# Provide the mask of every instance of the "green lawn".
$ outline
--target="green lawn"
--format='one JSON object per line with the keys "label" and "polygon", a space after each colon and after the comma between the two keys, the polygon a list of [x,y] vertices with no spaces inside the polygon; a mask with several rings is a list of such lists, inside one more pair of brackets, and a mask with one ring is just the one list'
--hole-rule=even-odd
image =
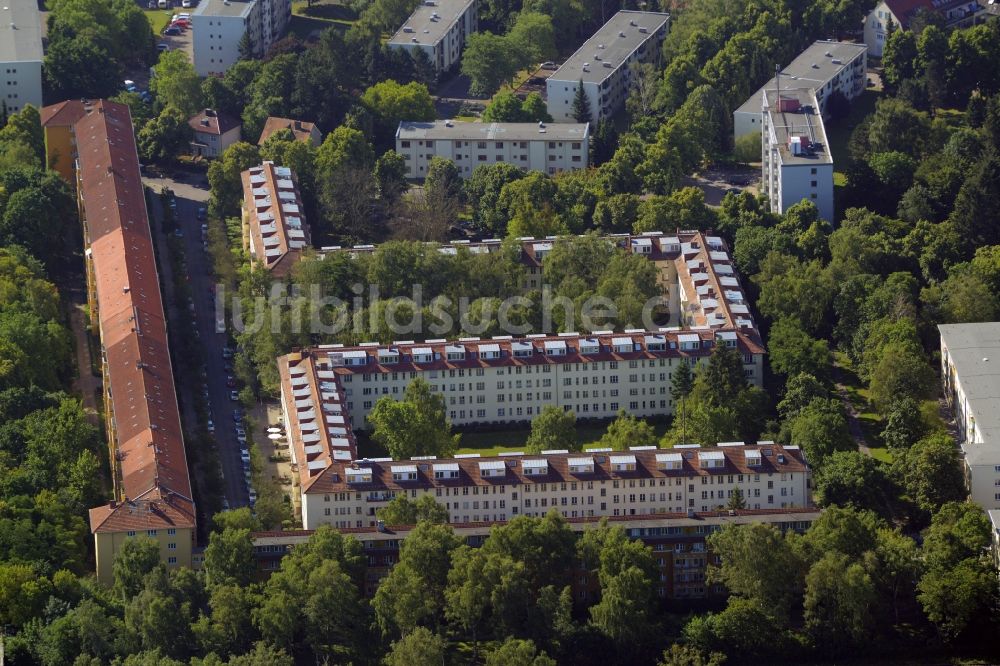
{"label": "green lawn", "polygon": [[320,0],[315,1],[310,4],[305,0],[294,0],[291,20],[289,26],[289,31],[301,39],[308,39],[313,33],[332,27],[338,27],[345,31],[358,20],[358,14],[345,5],[335,2]]}
{"label": "green lawn", "polygon": [[[870,402],[870,393],[868,389],[856,374],[849,359],[845,353],[837,351],[834,355],[835,366],[840,370],[841,376],[852,403],[858,411],[858,417],[866,440],[875,455],[875,447],[879,442],[879,435],[882,429],[881,418],[875,411]],[[889,455],[887,451],[885,455]]]}
{"label": "green lawn", "polygon": [[[528,427],[512,430],[462,432],[457,453],[464,454],[477,453],[483,456],[494,456],[502,452],[523,451],[530,431]],[[605,433],[608,424],[588,424],[577,425],[577,437],[584,447],[596,446],[598,441]],[[387,457],[387,452],[364,433],[358,432],[358,454],[365,457]],[[668,427],[667,423],[656,422],[652,425],[658,437],[666,433]]]}
{"label": "green lawn", "polygon": [[187,11],[189,10],[174,10],[148,9],[143,11],[151,25],[153,33],[157,36],[161,35],[163,30],[169,23],[172,16],[175,12]]}
{"label": "green lawn", "polygon": [[[842,120],[826,124],[826,129],[829,153],[838,167],[843,170],[848,165],[848,144],[851,134],[856,126],[868,115],[874,111],[876,101],[881,94],[880,90],[868,89],[851,102],[851,110],[848,116]],[[834,171],[835,200],[846,184],[846,175],[842,170]],[[842,210],[842,206],[837,206],[837,211]]]}

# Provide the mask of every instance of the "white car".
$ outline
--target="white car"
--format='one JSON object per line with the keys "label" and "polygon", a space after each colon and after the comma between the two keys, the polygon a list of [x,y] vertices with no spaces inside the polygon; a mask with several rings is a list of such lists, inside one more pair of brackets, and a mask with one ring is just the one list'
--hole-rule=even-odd
{"label": "white car", "polygon": [[207,431],[210,433],[214,433],[215,429],[215,426],[213,421],[208,419],[207,424]]}
{"label": "white car", "polygon": [[192,4],[191,0],[182,0],[181,4],[182,8],[191,8]]}

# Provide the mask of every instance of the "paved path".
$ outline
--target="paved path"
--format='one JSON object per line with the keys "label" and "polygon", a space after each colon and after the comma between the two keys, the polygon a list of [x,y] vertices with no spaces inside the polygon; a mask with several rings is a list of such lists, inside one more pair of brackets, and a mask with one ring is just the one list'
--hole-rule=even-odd
{"label": "paved path", "polygon": [[870,448],[867,444],[864,433],[857,410],[852,401],[850,395],[848,388],[843,382],[843,370],[834,364],[832,371],[832,376],[834,380],[837,393],[843,404],[847,419],[850,434],[857,444],[859,451],[866,455],[872,456]]}

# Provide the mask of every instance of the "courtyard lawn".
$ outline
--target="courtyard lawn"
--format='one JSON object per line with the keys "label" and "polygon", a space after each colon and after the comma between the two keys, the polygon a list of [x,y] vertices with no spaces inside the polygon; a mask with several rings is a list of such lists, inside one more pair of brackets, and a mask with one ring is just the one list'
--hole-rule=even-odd
{"label": "courtyard lawn", "polygon": [[292,15],[289,25],[289,32],[304,40],[308,39],[314,34],[331,27],[337,27],[345,31],[359,19],[357,13],[345,5],[325,0],[315,0],[311,4],[305,0],[295,0],[293,4]]}
{"label": "courtyard lawn", "polygon": [[168,25],[173,14],[191,10],[183,10],[178,8],[166,10],[158,9],[151,9],[143,10],[155,36],[159,37],[162,33],[163,29]]}
{"label": "courtyard lawn", "polygon": [[[524,451],[530,430],[528,426],[514,430],[478,431],[462,432],[457,454],[479,454],[484,457],[497,455],[502,452]],[[577,437],[583,447],[596,446],[607,429],[607,424],[588,424],[577,425]],[[387,451],[374,441],[364,432],[357,432],[359,456],[371,458],[388,456]],[[661,437],[668,430],[669,424],[665,422],[657,422],[652,424],[657,436]]]}

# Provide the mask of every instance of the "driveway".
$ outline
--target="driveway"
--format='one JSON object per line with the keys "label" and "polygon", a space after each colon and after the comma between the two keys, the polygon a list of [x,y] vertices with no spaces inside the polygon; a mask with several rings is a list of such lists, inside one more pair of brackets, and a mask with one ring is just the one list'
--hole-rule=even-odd
{"label": "driveway", "polygon": [[[204,175],[180,172],[179,178],[162,178],[144,177],[143,182],[157,193],[165,186],[173,191],[177,199],[176,221],[183,233],[183,243],[190,287],[199,338],[204,352],[203,359],[178,359],[174,366],[184,369],[186,361],[199,363],[203,361],[209,395],[208,412],[215,425],[214,435],[223,476],[225,495],[231,508],[248,505],[248,497],[233,416],[234,409],[238,404],[230,400],[231,389],[227,385],[227,374],[224,368],[223,350],[228,340],[226,334],[215,331],[214,276],[211,269],[211,260],[203,246],[200,229],[202,222],[197,219],[197,208],[206,205],[209,195]],[[198,372],[188,367],[193,378],[187,385],[196,387],[194,399],[201,400]],[[196,424],[189,422],[187,430],[192,430]]]}

